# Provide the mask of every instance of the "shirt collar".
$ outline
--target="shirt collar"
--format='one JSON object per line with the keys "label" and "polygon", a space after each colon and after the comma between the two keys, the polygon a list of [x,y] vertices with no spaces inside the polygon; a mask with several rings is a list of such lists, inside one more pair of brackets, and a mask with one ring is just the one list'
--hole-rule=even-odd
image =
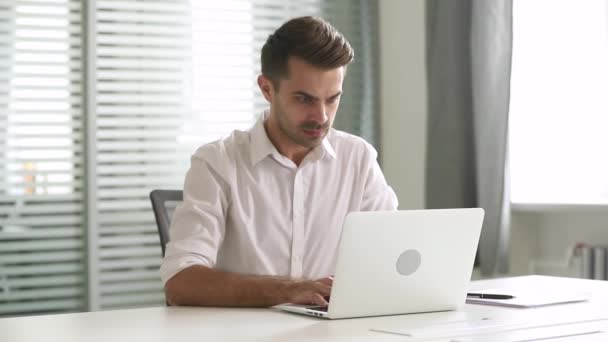
{"label": "shirt collar", "polygon": [[254,126],[251,131],[251,147],[250,152],[252,165],[256,166],[255,165],[263,159],[274,152],[278,153],[278,152],[268,137],[264,126],[264,122],[267,116],[267,111],[264,111],[259,119]]}
{"label": "shirt collar", "polygon": [[331,127],[330,130],[327,136],[323,139],[322,144],[325,154],[329,156],[333,159],[337,158],[336,157],[336,153],[328,139],[329,135],[333,133],[333,129]]}
{"label": "shirt collar", "polygon": [[[254,126],[251,131],[251,146],[250,153],[252,165],[255,165],[269,155],[276,154],[278,157],[280,154],[270,140],[264,127],[264,123],[268,115],[268,111],[266,109],[262,114]],[[309,153],[314,153],[320,156],[314,159],[319,160],[325,156],[328,156],[335,160],[336,156],[336,153],[328,138],[332,133],[333,129],[331,129],[327,136],[323,139],[322,144]]]}

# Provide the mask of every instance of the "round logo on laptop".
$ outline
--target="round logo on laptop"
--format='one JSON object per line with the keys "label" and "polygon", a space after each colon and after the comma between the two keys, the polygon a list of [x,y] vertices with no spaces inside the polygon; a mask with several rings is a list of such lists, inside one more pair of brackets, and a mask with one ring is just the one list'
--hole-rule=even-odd
{"label": "round logo on laptop", "polygon": [[410,249],[403,252],[399,257],[396,264],[397,271],[402,275],[407,276],[413,274],[419,267],[421,263],[421,255],[418,251],[413,249]]}

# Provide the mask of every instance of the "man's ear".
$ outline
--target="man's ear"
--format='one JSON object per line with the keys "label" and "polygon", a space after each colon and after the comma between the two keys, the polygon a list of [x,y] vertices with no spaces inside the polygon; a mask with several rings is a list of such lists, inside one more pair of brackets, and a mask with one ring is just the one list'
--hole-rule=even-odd
{"label": "man's ear", "polygon": [[257,79],[257,82],[260,89],[263,95],[268,102],[272,102],[272,100],[274,92],[272,81],[263,75],[259,75]]}

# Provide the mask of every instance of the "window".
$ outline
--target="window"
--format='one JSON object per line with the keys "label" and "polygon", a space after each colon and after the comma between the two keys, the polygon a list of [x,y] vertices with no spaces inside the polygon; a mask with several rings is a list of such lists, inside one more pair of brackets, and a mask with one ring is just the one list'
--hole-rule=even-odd
{"label": "window", "polygon": [[86,302],[84,283],[86,283],[84,238],[85,234],[84,218],[83,143],[84,139],[82,101],[82,42],[81,7],[78,1],[67,0],[43,1],[12,1],[0,3],[0,315],[28,312],[69,311],[82,309]]}
{"label": "window", "polygon": [[268,35],[288,18],[301,15],[323,15],[347,36],[357,52],[357,60],[349,69],[336,126],[375,142],[375,5],[357,0],[335,1],[311,0],[239,0],[219,1],[155,0],[21,0],[0,3],[0,214],[0,316],[27,313],[93,310],[164,304],[159,276],[160,246],[148,195],[155,188],[181,188],[193,149],[237,129],[248,129],[267,105],[256,87],[260,49]]}
{"label": "window", "polygon": [[607,156],[608,138],[608,98],[606,94],[608,87],[608,0],[571,1],[562,0],[515,1],[513,18],[514,32],[510,119],[510,152],[512,187],[512,201],[516,203],[599,204],[608,204],[608,160]]}

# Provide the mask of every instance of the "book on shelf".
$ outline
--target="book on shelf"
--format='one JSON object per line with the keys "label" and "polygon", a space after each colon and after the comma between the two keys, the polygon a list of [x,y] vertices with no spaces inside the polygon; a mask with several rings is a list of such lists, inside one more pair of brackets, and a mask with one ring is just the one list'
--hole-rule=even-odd
{"label": "book on shelf", "polygon": [[585,279],[608,280],[608,246],[604,246],[581,243],[576,246],[579,252],[580,258],[580,277]]}

